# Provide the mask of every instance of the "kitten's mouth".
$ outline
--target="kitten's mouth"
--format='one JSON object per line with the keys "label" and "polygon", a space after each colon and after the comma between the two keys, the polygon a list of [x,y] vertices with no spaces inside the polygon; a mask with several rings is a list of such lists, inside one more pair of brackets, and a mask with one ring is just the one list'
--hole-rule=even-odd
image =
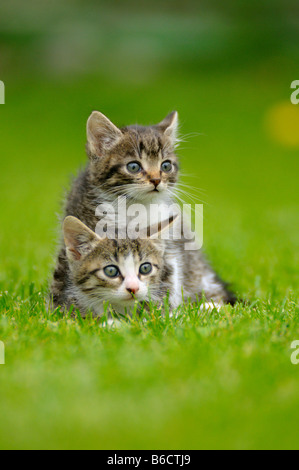
{"label": "kitten's mouth", "polygon": [[155,193],[160,193],[162,189],[161,187],[157,188],[159,187],[154,187],[154,188],[149,190],[148,192],[150,193],[157,192]]}
{"label": "kitten's mouth", "polygon": [[123,301],[128,302],[133,302],[137,300],[136,296],[131,295],[133,294],[127,294],[129,295],[124,295],[122,298]]}
{"label": "kitten's mouth", "polygon": [[131,302],[133,303],[142,301],[142,296],[138,297],[138,294],[134,295],[130,295],[130,297],[126,297],[124,300],[127,302]]}

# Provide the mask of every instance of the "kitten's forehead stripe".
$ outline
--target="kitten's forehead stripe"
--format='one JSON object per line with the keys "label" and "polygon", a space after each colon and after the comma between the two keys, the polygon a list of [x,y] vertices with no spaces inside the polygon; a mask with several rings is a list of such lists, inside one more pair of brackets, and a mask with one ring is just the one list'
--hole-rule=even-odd
{"label": "kitten's forehead stripe", "polygon": [[140,153],[141,157],[143,152],[144,152],[145,148],[143,141],[140,141],[139,146]]}

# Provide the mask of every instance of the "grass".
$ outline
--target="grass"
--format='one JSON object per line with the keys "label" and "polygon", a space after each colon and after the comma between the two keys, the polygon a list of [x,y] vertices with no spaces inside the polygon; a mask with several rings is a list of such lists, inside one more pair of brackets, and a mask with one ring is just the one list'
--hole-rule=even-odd
{"label": "grass", "polygon": [[[299,448],[296,432],[299,415],[299,369],[290,363],[291,343],[299,338],[298,271],[299,260],[297,150],[287,145],[288,140],[277,141],[267,129],[271,112],[279,103],[288,100],[289,84],[294,79],[291,68],[276,73],[270,79],[263,66],[258,64],[250,69],[222,72],[221,80],[213,73],[180,73],[160,72],[142,85],[128,84],[124,87],[116,80],[96,76],[70,82],[26,79],[21,83],[12,79],[7,90],[6,105],[1,107],[0,126],[4,137],[1,142],[0,183],[1,190],[0,279],[0,339],[6,346],[6,366],[0,366],[1,448],[106,448],[110,449],[265,448]],[[60,202],[70,174],[84,163],[84,126],[88,115],[96,106],[118,123],[157,121],[175,107],[180,111],[183,133],[201,132],[205,135],[189,139],[181,148],[183,173],[192,174],[184,180],[205,189],[204,224],[205,250],[220,275],[232,284],[237,293],[248,300],[247,305],[227,306],[219,312],[201,312],[197,306],[183,308],[178,318],[164,318],[155,310],[146,322],[134,321],[119,328],[101,327],[95,319],[47,314],[45,307],[48,280],[53,264],[57,234],[56,213],[60,212]]]}
{"label": "grass", "polygon": [[2,293],[1,300],[2,315],[0,325],[3,340],[7,347],[6,367],[2,366],[1,401],[1,448],[89,448],[128,449],[156,448],[161,449],[216,448],[288,448],[297,447],[297,438],[294,431],[298,418],[298,375],[296,367],[290,363],[290,344],[297,334],[299,310],[294,300],[288,299],[280,305],[260,302],[250,307],[223,308],[221,312],[201,312],[196,308],[186,308],[177,319],[162,318],[158,312],[152,314],[146,324],[136,320],[119,328],[100,327],[96,320],[47,315],[44,307],[43,294],[31,287],[11,295]]}

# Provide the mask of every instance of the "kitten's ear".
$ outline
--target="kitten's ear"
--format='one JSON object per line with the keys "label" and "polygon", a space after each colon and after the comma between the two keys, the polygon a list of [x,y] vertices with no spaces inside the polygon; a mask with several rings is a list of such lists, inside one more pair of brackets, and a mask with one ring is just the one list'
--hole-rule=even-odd
{"label": "kitten's ear", "polygon": [[171,141],[175,144],[177,143],[178,139],[178,124],[179,126],[178,111],[174,111],[168,115],[163,121],[158,124],[158,127],[160,127],[166,136],[170,137]]}
{"label": "kitten's ear", "polygon": [[162,234],[171,228],[180,215],[176,214],[173,214],[175,215],[172,215],[167,219],[156,224],[147,227],[142,234],[143,236],[142,238],[154,239],[158,239],[160,236]]}
{"label": "kitten's ear", "polygon": [[63,225],[64,237],[68,259],[72,261],[76,261],[80,260],[82,256],[90,252],[96,245],[99,242],[100,238],[91,230],[78,219],[74,217],[68,216],[65,220]]}
{"label": "kitten's ear", "polygon": [[88,150],[91,156],[95,156],[99,157],[105,154],[105,152],[109,150],[118,143],[122,136],[122,132],[105,116],[101,113],[97,111],[94,111],[89,118],[87,122],[87,132]]}

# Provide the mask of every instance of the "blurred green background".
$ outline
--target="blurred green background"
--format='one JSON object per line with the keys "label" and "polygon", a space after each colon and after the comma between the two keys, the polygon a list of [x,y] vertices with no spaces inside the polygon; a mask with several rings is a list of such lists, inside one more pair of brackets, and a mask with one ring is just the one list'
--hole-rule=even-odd
{"label": "blurred green background", "polygon": [[[55,0],[43,2],[13,0],[0,4],[0,78],[6,85],[6,104],[0,107],[0,221],[0,273],[1,291],[16,296],[14,302],[23,302],[27,285],[32,282],[44,292],[54,263],[58,233],[58,222],[64,191],[69,187],[70,175],[85,163],[85,125],[91,110],[98,109],[118,125],[156,123],[175,108],[179,112],[184,140],[180,152],[184,182],[204,190],[204,240],[206,252],[220,275],[231,283],[239,294],[251,301],[259,300],[277,305],[290,299],[298,308],[299,266],[298,181],[299,159],[299,107],[290,104],[291,82],[299,78],[299,5],[297,0],[197,1],[78,1]],[[11,387],[15,389],[18,378],[10,377]],[[14,356],[15,364],[22,368],[21,360]],[[187,439],[173,441],[187,446]]]}
{"label": "blurred green background", "polygon": [[256,283],[260,283],[261,292],[265,295],[272,289],[273,271],[292,271],[291,276],[274,288],[283,292],[297,283],[298,237],[295,227],[298,205],[298,108],[290,104],[290,83],[298,77],[299,40],[298,17],[299,3],[291,0],[228,2],[165,1],[139,2],[28,1],[25,8],[22,2],[14,0],[0,6],[0,78],[6,84],[6,102],[0,113],[1,151],[0,175],[1,199],[1,277],[6,278],[11,270],[18,271],[20,278],[46,279],[55,246],[57,219],[64,188],[68,187],[70,174],[85,162],[85,126],[89,113],[95,109],[101,110],[117,124],[156,123],[175,108],[180,112],[181,132],[187,138],[180,151],[183,173],[194,176],[185,178],[185,182],[205,190],[205,246],[219,272],[233,282],[241,293],[256,293]]}

